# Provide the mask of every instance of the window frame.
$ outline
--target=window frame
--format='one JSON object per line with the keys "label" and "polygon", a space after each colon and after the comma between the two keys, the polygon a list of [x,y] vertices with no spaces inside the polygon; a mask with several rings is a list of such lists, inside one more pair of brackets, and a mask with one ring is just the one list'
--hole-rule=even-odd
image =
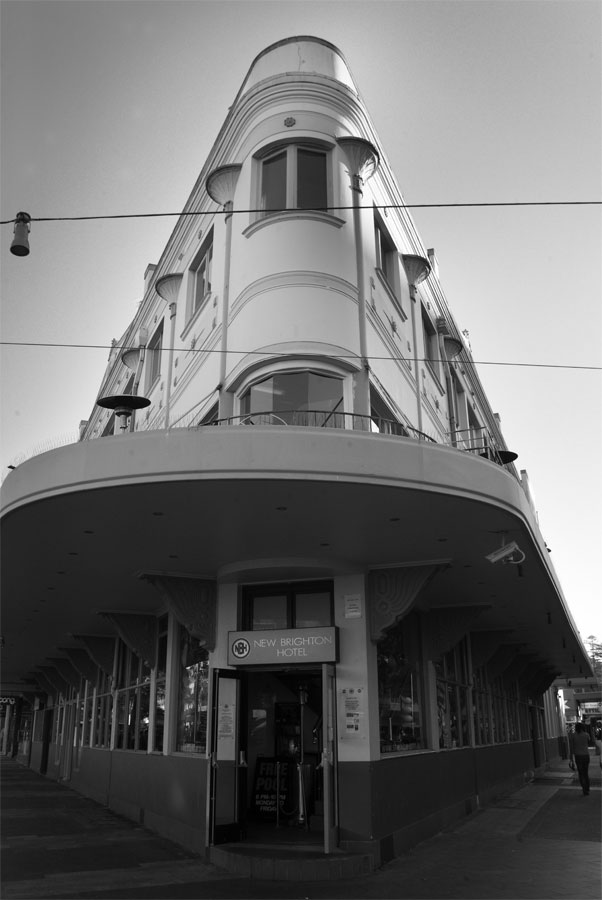
{"label": "window frame", "polygon": [[[324,144],[308,140],[293,140],[269,146],[256,157],[258,165],[257,174],[258,218],[264,219],[276,215],[293,212],[326,212],[330,206],[332,194],[332,148]],[[324,204],[312,206],[299,206],[299,164],[298,159],[299,151],[311,153],[321,156],[324,160]],[[264,180],[264,165],[282,155],[283,153],[285,157],[285,206],[272,209],[265,207],[263,186]]]}
{"label": "window frame", "polygon": [[[286,600],[287,630],[297,628],[296,621],[296,594],[329,593],[329,607],[328,614],[329,624],[316,627],[329,627],[334,625],[334,584],[330,579],[321,581],[270,583],[262,585],[242,585],[239,620],[241,624],[241,630],[271,630],[266,628],[257,629],[253,627],[253,603],[256,598],[285,595]],[[302,628],[311,626],[299,626]]]}
{"label": "window frame", "polygon": [[[212,283],[214,251],[214,231],[212,226],[194,257],[188,269],[188,284],[186,308],[186,325],[200,313],[206,306],[213,293]],[[208,261],[208,277],[203,277],[206,284],[202,297],[199,297],[198,287],[199,271]]]}
{"label": "window frame", "polygon": [[422,334],[425,362],[439,381],[439,353],[438,334],[424,303],[421,303],[421,316]]}
{"label": "window frame", "polygon": [[[422,622],[419,614],[412,612],[386,630],[376,643],[379,736],[379,751],[381,759],[387,758],[392,754],[406,754],[429,750],[426,725],[427,719],[427,692],[424,678],[425,660],[421,649],[422,639]],[[396,668],[391,670],[391,660],[395,660]]]}
{"label": "window frame", "polygon": [[161,360],[163,345],[164,319],[162,319],[155,330],[146,348],[146,365],[145,390],[147,393],[154,389],[161,376]]}
{"label": "window frame", "polygon": [[[346,400],[345,383],[345,375],[341,373],[326,372],[312,368],[296,368],[294,369],[280,369],[264,371],[256,378],[246,384],[238,399],[238,407],[241,418],[245,420],[255,416],[257,420],[248,424],[264,424],[281,423],[295,425],[313,425],[317,427],[331,427],[340,428],[345,426],[345,404]],[[267,381],[281,377],[307,375],[309,389],[309,376],[313,375],[320,378],[340,382],[340,397],[334,408],[322,410],[310,407],[291,410],[286,408],[262,409],[253,412],[250,408],[252,391]],[[296,417],[290,423],[286,419],[290,413],[294,413]],[[272,391],[268,402],[273,404],[274,393]],[[261,413],[266,414],[266,419],[262,421]],[[305,418],[301,413],[306,413]]]}
{"label": "window frame", "polygon": [[375,271],[379,280],[384,287],[402,316],[404,321],[407,317],[402,305],[402,300],[399,251],[391,235],[378,211],[374,209],[374,216]]}

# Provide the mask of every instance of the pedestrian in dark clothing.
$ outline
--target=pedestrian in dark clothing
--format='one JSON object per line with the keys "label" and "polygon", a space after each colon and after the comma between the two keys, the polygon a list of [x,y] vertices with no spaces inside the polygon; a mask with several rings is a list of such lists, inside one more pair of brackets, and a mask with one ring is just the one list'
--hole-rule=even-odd
{"label": "pedestrian in dark clothing", "polygon": [[576,723],[574,732],[571,736],[571,759],[574,759],[583,793],[584,795],[588,795],[590,791],[589,771],[588,773],[590,759],[589,755],[588,740],[588,735],[582,723]]}

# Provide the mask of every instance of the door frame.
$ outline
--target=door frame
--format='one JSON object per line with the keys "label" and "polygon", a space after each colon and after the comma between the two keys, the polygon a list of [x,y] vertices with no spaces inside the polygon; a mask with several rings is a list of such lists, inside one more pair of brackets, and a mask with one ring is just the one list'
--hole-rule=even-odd
{"label": "door frame", "polygon": [[[215,668],[213,672],[211,714],[211,733],[208,802],[208,845],[213,845],[239,840],[243,837],[246,813],[245,792],[246,763],[244,757],[246,738],[242,727],[246,691],[244,691],[245,681],[244,673],[233,669]],[[230,775],[233,805],[232,810],[232,821],[217,823],[219,794],[222,787],[219,782],[221,773]],[[220,704],[222,682],[234,685],[235,699],[234,709],[229,711],[229,704]]]}
{"label": "door frame", "polygon": [[320,763],[323,773],[324,845],[324,853],[327,855],[335,851],[338,845],[339,828],[338,805],[337,721],[336,700],[336,666],[331,663],[322,663],[322,715],[323,719],[322,738],[322,758]]}

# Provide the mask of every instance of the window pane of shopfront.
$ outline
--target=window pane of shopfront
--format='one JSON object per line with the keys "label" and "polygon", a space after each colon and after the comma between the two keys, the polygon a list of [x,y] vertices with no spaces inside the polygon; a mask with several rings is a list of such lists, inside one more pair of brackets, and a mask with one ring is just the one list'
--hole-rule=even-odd
{"label": "window pane of shopfront", "polygon": [[182,626],[180,632],[180,682],[178,712],[178,724],[176,750],[180,752],[197,753],[205,753],[207,746],[208,692],[208,654],[197,639],[191,636]]}
{"label": "window pane of shopfront", "polygon": [[410,615],[391,630],[378,644],[377,655],[378,667],[380,739],[380,753],[387,753],[420,749],[425,747],[422,722],[422,693],[420,673],[419,624],[416,616]]}
{"label": "window pane of shopfront", "polygon": [[462,641],[434,662],[437,675],[437,707],[439,738],[439,748],[450,749],[469,745],[470,741],[468,714],[467,654],[465,641]]}

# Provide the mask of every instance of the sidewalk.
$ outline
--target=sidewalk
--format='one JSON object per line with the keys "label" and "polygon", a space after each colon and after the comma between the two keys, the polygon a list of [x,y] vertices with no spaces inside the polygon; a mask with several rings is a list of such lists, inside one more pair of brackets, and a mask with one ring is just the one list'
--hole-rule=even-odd
{"label": "sidewalk", "polygon": [[426,841],[374,873],[349,881],[296,883],[259,881],[236,877],[70,790],[6,759],[1,759],[2,793],[2,895],[5,900],[44,898],[103,900],[107,898],[159,898],[163,900],[182,898],[313,898],[417,900],[533,900],[567,900],[598,900],[602,894],[601,871],[601,784],[599,760],[591,754],[591,794],[585,798],[566,761],[557,761],[541,778]]}

